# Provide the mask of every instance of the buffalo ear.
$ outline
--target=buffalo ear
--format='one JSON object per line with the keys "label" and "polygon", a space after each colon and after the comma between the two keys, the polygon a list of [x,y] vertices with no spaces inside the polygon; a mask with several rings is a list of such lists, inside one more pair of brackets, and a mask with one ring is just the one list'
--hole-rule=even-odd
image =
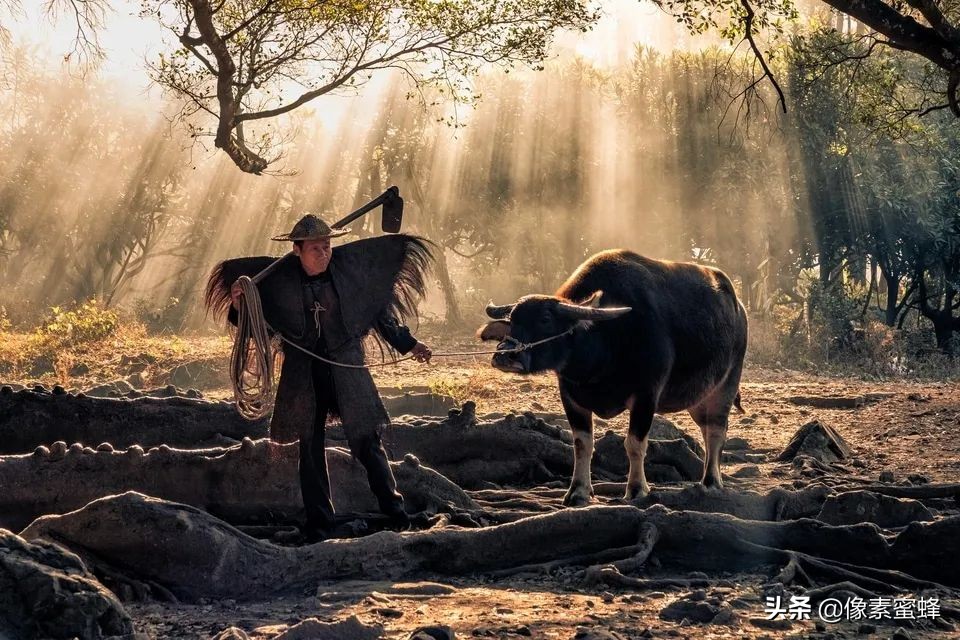
{"label": "buffalo ear", "polygon": [[477,336],[484,341],[495,340],[499,342],[509,335],[510,327],[510,322],[505,320],[497,320],[488,323],[480,327],[477,332]]}

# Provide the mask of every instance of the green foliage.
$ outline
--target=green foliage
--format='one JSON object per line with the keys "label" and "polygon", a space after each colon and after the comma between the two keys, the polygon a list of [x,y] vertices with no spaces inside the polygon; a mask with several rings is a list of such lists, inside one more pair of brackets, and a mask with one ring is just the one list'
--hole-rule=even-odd
{"label": "green foliage", "polygon": [[283,140],[276,127],[276,120],[322,95],[355,91],[377,72],[386,68],[400,69],[418,93],[431,90],[458,103],[475,98],[470,81],[482,67],[495,64],[507,69],[520,65],[541,68],[554,32],[562,28],[586,31],[599,14],[588,0],[375,0],[322,2],[291,0],[264,3],[245,0],[145,0],[142,15],[158,18],[162,25],[182,35],[179,48],[161,55],[151,68],[151,78],[182,103],[181,117],[191,127],[193,138],[214,134],[220,147],[227,147],[231,137],[238,151],[230,156],[243,170],[259,174],[277,155]]}
{"label": "green foliage", "polygon": [[95,298],[70,308],[56,306],[52,307],[48,315],[37,329],[35,333],[40,342],[47,346],[75,346],[80,344],[99,341],[112,335],[118,327],[118,316],[116,312],[103,308]]}

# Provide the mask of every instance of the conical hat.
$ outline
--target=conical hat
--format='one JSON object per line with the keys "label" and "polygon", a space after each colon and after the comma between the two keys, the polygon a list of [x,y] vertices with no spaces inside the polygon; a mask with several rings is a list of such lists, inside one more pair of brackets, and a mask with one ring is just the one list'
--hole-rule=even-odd
{"label": "conical hat", "polygon": [[349,232],[350,229],[332,228],[324,221],[315,215],[311,214],[307,214],[298,221],[289,233],[284,234],[273,237],[272,240],[277,241],[300,241],[341,236]]}

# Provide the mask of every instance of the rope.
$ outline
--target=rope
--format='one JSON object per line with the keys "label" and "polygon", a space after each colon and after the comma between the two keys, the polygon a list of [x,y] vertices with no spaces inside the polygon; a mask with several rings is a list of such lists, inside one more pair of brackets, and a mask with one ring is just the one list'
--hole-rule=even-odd
{"label": "rope", "polygon": [[[562,333],[530,343],[519,343],[515,348],[465,352],[444,352],[431,354],[431,358],[482,355],[504,353],[515,353],[524,351],[544,343],[554,340],[572,333],[573,328]],[[359,369],[379,367],[394,365],[414,358],[414,356],[408,356],[384,362],[358,365],[338,362],[323,357],[299,345],[280,335],[280,339],[287,344],[316,359],[335,366]]]}
{"label": "rope", "polygon": [[[237,280],[242,295],[238,305],[237,331],[231,353],[230,375],[236,405],[239,413],[248,420],[257,420],[266,416],[272,410],[275,354],[279,345],[270,335],[272,329],[264,318],[260,296],[255,281],[247,276],[240,276]],[[518,353],[573,333],[572,329],[531,343],[521,343],[511,339],[516,346],[511,348],[468,352],[431,353],[431,358],[512,353]],[[275,332],[281,341],[320,361],[343,368],[362,369],[395,365],[415,357],[407,356],[382,363],[352,364],[339,362],[325,358],[291,341],[281,334]]]}
{"label": "rope", "polygon": [[247,276],[241,276],[236,280],[243,294],[239,303],[237,330],[231,354],[230,374],[236,405],[239,413],[248,420],[257,420],[267,415],[272,407],[272,400],[275,345],[270,335],[270,329],[264,318],[259,292],[253,280]]}

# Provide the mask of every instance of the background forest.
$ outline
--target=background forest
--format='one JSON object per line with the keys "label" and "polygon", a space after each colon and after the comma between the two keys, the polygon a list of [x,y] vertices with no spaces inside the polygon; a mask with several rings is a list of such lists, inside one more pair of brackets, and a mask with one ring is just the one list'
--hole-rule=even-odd
{"label": "background forest", "polygon": [[[955,375],[960,311],[960,134],[955,117],[943,108],[924,109],[924,66],[890,50],[851,63],[850,22],[822,12],[784,38],[771,63],[785,92],[786,114],[780,112],[770,83],[755,83],[755,60],[723,49],[662,52],[641,45],[612,65],[566,55],[540,71],[484,71],[474,84],[481,101],[455,109],[433,88],[414,92],[399,74],[365,94],[365,106],[319,122],[308,109],[291,116],[284,163],[294,169],[275,176],[251,176],[207,152],[188,130],[170,125],[176,107],[152,104],[152,111],[118,98],[110,82],[49,67],[36,49],[7,47],[0,106],[7,115],[0,127],[0,329],[64,333],[73,341],[110,332],[119,318],[165,333],[218,332],[199,306],[203,279],[217,260],[241,254],[279,253],[286,248],[268,241],[309,209],[333,221],[392,184],[399,185],[407,205],[405,228],[438,244],[437,283],[422,318],[449,334],[468,334],[478,323],[487,300],[508,301],[528,292],[551,292],[586,257],[599,250],[624,246],[655,257],[715,264],[733,277],[752,317],[751,361],[800,368],[834,367],[871,376]],[[380,232],[371,216],[357,235]]]}

